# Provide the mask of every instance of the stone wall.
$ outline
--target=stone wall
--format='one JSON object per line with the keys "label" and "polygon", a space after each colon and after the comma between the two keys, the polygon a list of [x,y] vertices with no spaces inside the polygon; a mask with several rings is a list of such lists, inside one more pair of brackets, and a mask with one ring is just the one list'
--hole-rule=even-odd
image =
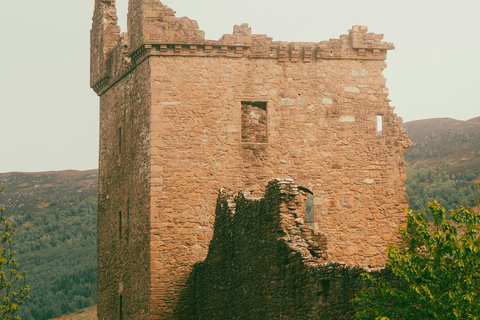
{"label": "stone wall", "polygon": [[119,82],[114,89],[107,92],[100,97],[100,138],[98,230],[97,250],[98,254],[97,266],[98,270],[97,286],[98,309],[99,319],[120,319],[120,314],[126,319],[149,319],[150,279],[150,223],[149,219],[150,205],[150,160],[149,156],[150,140],[149,100],[150,82],[148,63],[146,62],[130,73]]}
{"label": "stone wall", "polygon": [[[404,218],[405,197],[403,184],[406,178],[403,157],[409,145],[406,132],[401,129],[402,121],[389,105],[388,92],[383,75],[387,50],[393,49],[393,44],[382,41],[383,35],[368,33],[366,27],[356,26],[338,38],[316,43],[288,43],[252,33],[247,24],[235,26],[232,34],[223,36],[219,41],[205,40],[194,19],[175,17],[173,11],[156,0],[129,0],[128,33],[120,34],[116,24],[115,1],[96,0],[91,36],[91,86],[100,95],[99,262],[99,317],[106,320],[120,313],[126,318],[169,319],[178,310],[180,295],[187,286],[194,263],[205,259],[213,232],[215,202],[219,188],[248,191],[253,195],[261,195],[268,180],[273,177],[290,178],[314,193],[314,229],[326,237],[327,261],[352,265],[363,263],[379,266],[384,263],[386,245],[396,240],[396,230]],[[119,228],[119,220],[123,230],[135,230],[136,236],[127,243]],[[377,118],[382,117],[383,128],[380,135],[377,131]],[[130,270],[136,276],[127,279]]]}
{"label": "stone wall", "polygon": [[[350,267],[343,264],[326,262],[328,255],[325,236],[310,228],[304,220],[306,195],[292,182],[275,179],[269,182],[264,198],[250,198],[243,193],[236,195],[224,190],[220,192],[217,202],[214,233],[206,260],[196,264],[190,277],[189,286],[183,294],[177,316],[181,319],[354,319],[354,312],[350,301],[362,286],[360,273],[370,271],[368,268]],[[380,271],[373,271],[378,275]]]}

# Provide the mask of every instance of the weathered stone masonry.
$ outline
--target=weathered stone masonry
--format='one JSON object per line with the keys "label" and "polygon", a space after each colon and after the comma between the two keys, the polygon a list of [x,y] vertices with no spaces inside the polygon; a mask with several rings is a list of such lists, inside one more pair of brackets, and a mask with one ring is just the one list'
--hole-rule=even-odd
{"label": "weathered stone masonry", "polygon": [[[291,43],[275,41],[264,35],[252,35],[248,25],[235,26],[233,34],[225,35],[218,41],[206,40],[193,19],[175,17],[173,11],[156,0],[129,0],[128,33],[121,33],[116,23],[115,1],[96,0],[91,35],[91,85],[100,97],[100,142],[98,242],[98,314],[101,319],[169,319],[179,309],[179,301],[194,264],[205,259],[213,231],[215,201],[219,188],[244,189],[255,195],[261,195],[267,182],[272,177],[291,178],[314,193],[314,229],[326,237],[327,262],[339,261],[351,265],[362,263],[378,266],[384,262],[384,247],[395,239],[396,231],[403,218],[402,208],[406,205],[403,185],[405,178],[403,157],[410,142],[389,102],[382,71],[385,67],[386,52],[394,46],[381,40],[383,36],[367,32],[366,27],[354,26],[347,35],[317,43]],[[382,135],[377,134],[377,116],[383,119]]]}

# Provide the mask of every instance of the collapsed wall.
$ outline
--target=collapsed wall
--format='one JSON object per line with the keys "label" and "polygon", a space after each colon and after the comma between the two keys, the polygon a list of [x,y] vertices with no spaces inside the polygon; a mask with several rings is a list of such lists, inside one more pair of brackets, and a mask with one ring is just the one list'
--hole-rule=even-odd
{"label": "collapsed wall", "polygon": [[[250,198],[241,193],[236,196],[231,192],[222,189],[218,197],[214,233],[206,260],[196,264],[190,277],[189,285],[182,295],[177,315],[182,319],[354,319],[354,313],[350,301],[362,286],[360,274],[367,270],[372,271],[368,267],[350,266],[341,263],[327,262],[327,238],[311,228],[305,220],[305,205],[306,195],[290,180],[270,179],[264,198]],[[378,275],[383,271],[373,271]]]}

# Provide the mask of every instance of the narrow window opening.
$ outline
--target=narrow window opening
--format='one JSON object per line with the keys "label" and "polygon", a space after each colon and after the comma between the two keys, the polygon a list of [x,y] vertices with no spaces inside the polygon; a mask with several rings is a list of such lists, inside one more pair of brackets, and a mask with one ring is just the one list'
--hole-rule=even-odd
{"label": "narrow window opening", "polygon": [[122,151],[122,128],[120,128],[122,127],[118,128],[118,141],[119,153],[123,152]]}
{"label": "narrow window opening", "polygon": [[306,193],[307,193],[307,197],[305,200],[305,219],[312,228],[314,225],[314,202],[313,204],[314,199],[313,192],[309,189],[298,185],[298,189]]}
{"label": "narrow window opening", "polygon": [[326,303],[328,302],[328,300],[330,293],[331,288],[330,285],[330,280],[323,280],[321,281],[322,285],[323,297],[323,302]]}
{"label": "narrow window opening", "polygon": [[314,226],[314,207],[313,202],[314,198],[312,194],[308,194],[307,197],[306,201],[305,199],[306,209],[305,216],[306,216],[308,220],[308,224],[312,227]]}
{"label": "narrow window opening", "polygon": [[129,241],[130,221],[130,213],[129,206],[130,208],[129,198],[127,198],[127,215],[126,220],[127,218],[126,225],[126,238],[127,242]]}
{"label": "narrow window opening", "polygon": [[122,211],[119,211],[118,217],[119,221],[119,238],[122,239]]}
{"label": "narrow window opening", "polygon": [[123,317],[123,299],[122,294],[120,294],[119,301],[119,319],[121,320],[125,319]]}
{"label": "narrow window opening", "polygon": [[383,133],[383,116],[381,115],[377,115],[377,135],[382,135]]}
{"label": "narrow window opening", "polygon": [[241,101],[242,124],[241,131],[242,136],[241,138],[242,142],[261,143],[267,143],[267,102]]}

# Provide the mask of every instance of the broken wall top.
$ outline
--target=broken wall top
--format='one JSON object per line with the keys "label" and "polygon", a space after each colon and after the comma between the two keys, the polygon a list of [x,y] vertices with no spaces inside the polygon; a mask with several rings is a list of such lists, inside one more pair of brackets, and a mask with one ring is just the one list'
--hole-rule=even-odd
{"label": "broken wall top", "polygon": [[394,48],[392,43],[382,41],[384,35],[369,33],[366,26],[353,26],[346,35],[342,35],[337,39],[318,42],[294,42],[276,41],[265,35],[252,34],[248,24],[235,25],[232,34],[224,34],[220,40],[206,40],[204,31],[200,30],[196,21],[185,17],[176,17],[174,11],[157,0],[129,0],[128,32],[121,35],[116,16],[115,0],[96,0],[91,35],[91,86],[100,95],[112,80],[121,76],[149,56],[192,56],[261,59],[276,59],[280,62],[311,63],[324,59],[341,59],[382,60],[386,59],[386,51]]}
{"label": "broken wall top", "polygon": [[249,192],[242,191],[237,194],[225,189],[221,189],[218,196],[215,217],[214,235],[210,245],[209,255],[225,254],[216,251],[224,252],[233,248],[232,243],[238,243],[241,238],[248,242],[248,239],[261,239],[261,243],[281,241],[302,258],[305,263],[324,263],[328,259],[326,237],[311,227],[306,216],[305,203],[307,196],[303,188],[298,186],[290,179],[270,179],[266,187],[264,196],[260,198],[251,197]]}

